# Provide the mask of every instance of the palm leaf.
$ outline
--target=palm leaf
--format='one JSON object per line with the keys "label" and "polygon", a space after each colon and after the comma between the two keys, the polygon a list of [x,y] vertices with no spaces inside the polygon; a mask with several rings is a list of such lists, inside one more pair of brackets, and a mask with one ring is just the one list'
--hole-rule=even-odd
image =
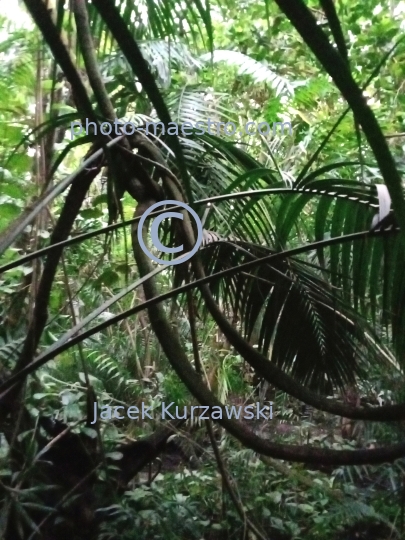
{"label": "palm leaf", "polygon": [[[324,392],[331,392],[332,388],[354,383],[357,376],[365,375],[370,364],[376,360],[376,351],[370,350],[370,344],[365,337],[366,323],[347,306],[335,289],[328,284],[319,272],[296,260],[287,260],[272,264],[263,264],[250,273],[239,273],[229,278],[215,281],[211,284],[212,292],[221,301],[223,308],[233,320],[238,316],[241,330],[245,339],[257,341],[258,348],[275,363],[303,384]],[[269,253],[268,249],[235,240],[231,242],[214,242],[207,245],[203,257],[206,273],[210,275],[227,268],[239,266],[255,257],[261,257]],[[242,248],[235,250],[235,245]]]}
{"label": "palm leaf", "polygon": [[269,84],[275,91],[275,95],[278,96],[284,93],[291,95],[294,93],[294,86],[299,83],[294,84],[278,74],[267,65],[252,58],[238,51],[220,50],[214,50],[212,54],[205,54],[199,57],[204,62],[211,62],[211,60],[216,63],[223,62],[229,65],[237,68],[237,74],[250,76],[256,83],[260,83],[264,82]]}

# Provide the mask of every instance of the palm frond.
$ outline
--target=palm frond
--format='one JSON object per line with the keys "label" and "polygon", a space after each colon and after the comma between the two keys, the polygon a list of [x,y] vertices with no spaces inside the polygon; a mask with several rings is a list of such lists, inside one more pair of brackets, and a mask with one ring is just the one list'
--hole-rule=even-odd
{"label": "palm frond", "polygon": [[[152,39],[141,41],[138,43],[144,57],[148,63],[152,72],[156,74],[158,82],[165,90],[171,85],[171,74],[173,68],[184,70],[186,73],[191,74],[201,67],[201,63],[194,57],[186,44],[179,42],[169,42],[162,40],[157,40]],[[117,74],[131,73],[131,69],[125,57],[118,51],[113,51],[100,62],[100,66],[105,77],[106,81],[112,80]]]}
{"label": "palm frond", "polygon": [[[138,0],[134,2],[130,0],[120,0],[115,3],[123,20],[133,36],[137,41],[150,38],[161,39],[178,39],[180,25],[182,37],[191,42],[197,42],[201,37],[211,50],[213,41],[213,31],[209,6],[204,6],[201,0],[194,1],[188,0],[182,5],[172,0]],[[104,43],[103,53],[110,53],[112,45],[108,29],[93,6],[89,2],[89,13],[93,35],[97,43]]]}
{"label": "palm frond", "polygon": [[276,73],[271,67],[248,56],[238,51],[222,50],[213,50],[213,54],[204,54],[200,56],[200,60],[207,63],[212,61],[216,63],[219,62],[224,62],[230,66],[236,67],[238,75],[249,75],[257,83],[267,82],[275,91],[275,95],[278,96],[284,94],[294,95],[294,84],[289,81],[284,77]]}
{"label": "palm frond", "polygon": [[[218,280],[211,284],[212,292],[221,302],[225,311],[234,319],[240,320],[240,329],[246,339],[253,340],[269,359],[302,383],[319,391],[330,392],[332,388],[354,383],[357,376],[365,375],[367,367],[377,358],[377,351],[370,351],[370,345],[365,338],[366,323],[345,303],[337,291],[317,272],[301,261],[291,259],[271,264],[263,264],[250,273],[239,273],[229,278]],[[236,267],[255,258],[268,254],[269,250],[256,245],[235,241],[221,242],[206,244],[204,259],[206,273],[211,275],[227,268]]]}

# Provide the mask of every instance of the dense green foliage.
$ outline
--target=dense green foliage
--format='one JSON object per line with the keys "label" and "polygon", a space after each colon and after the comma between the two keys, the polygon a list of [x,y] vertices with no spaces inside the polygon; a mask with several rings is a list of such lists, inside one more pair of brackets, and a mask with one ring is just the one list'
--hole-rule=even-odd
{"label": "dense green foliage", "polygon": [[[300,539],[402,538],[405,533],[404,407],[405,329],[405,211],[402,176],[404,169],[404,2],[268,1],[82,0],[45,2],[38,0],[13,1],[0,18],[0,536],[6,540],[31,539]],[[169,267],[143,260],[136,238],[137,219],[152,202],[176,198],[193,206],[204,225],[204,243],[192,261]],[[239,129],[233,137],[223,132],[128,137],[122,140],[89,134],[72,137],[71,122],[113,122],[116,118],[144,127],[146,122],[233,122]],[[262,404],[273,401],[272,420],[206,422],[189,418],[179,426],[158,418],[163,402],[180,406]],[[92,424],[95,399],[100,407],[151,407],[154,420],[105,419]],[[190,243],[190,231],[166,220],[160,228],[162,244]],[[241,128],[246,122],[291,123],[291,130],[249,135]]]}

